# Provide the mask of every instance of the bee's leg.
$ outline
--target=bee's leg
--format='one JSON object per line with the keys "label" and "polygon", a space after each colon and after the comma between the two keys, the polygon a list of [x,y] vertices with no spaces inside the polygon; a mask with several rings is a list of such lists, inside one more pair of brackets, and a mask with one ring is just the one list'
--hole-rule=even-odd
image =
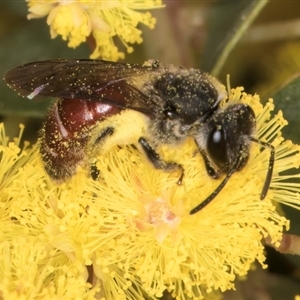
{"label": "bee's leg", "polygon": [[[104,129],[96,139],[95,142],[95,144],[102,143],[107,137],[111,136],[114,132],[114,128],[112,127],[108,127]],[[93,180],[95,180],[99,179],[101,171],[97,168],[96,163],[97,162],[92,162],[90,168],[90,174]]]}
{"label": "bee's leg", "polygon": [[218,179],[220,177],[221,173],[220,171],[215,169],[211,163],[204,149],[202,149],[196,141],[195,141],[201,155],[203,159],[205,166],[207,172],[210,177],[214,179]]}
{"label": "bee's leg", "polygon": [[150,146],[149,142],[144,138],[142,137],[138,139],[139,143],[143,149],[147,157],[151,162],[156,169],[161,169],[167,171],[172,171],[180,168],[181,174],[177,182],[178,185],[181,185],[183,180],[184,175],[184,171],[183,166],[174,162],[166,161],[164,161],[154,149]]}
{"label": "bee's leg", "polygon": [[100,175],[100,173],[101,173],[99,169],[97,168],[96,163],[92,163],[90,167],[90,172],[91,178],[95,181],[99,179]]}
{"label": "bee's leg", "polygon": [[108,137],[112,135],[113,135],[114,131],[114,128],[112,127],[107,127],[102,131],[101,131],[100,135],[96,138],[95,143],[95,144],[102,143],[104,139],[105,140]]}
{"label": "bee's leg", "polygon": [[215,169],[212,165],[205,151],[204,150],[200,150],[200,154],[202,155],[206,169],[207,172],[210,177],[214,179],[218,179],[221,175],[221,173],[220,171]]}

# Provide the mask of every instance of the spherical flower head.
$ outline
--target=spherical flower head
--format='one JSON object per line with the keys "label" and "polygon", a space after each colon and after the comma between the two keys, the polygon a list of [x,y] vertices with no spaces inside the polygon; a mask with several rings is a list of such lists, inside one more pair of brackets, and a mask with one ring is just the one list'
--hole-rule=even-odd
{"label": "spherical flower head", "polygon": [[74,3],[69,3],[71,4],[60,5],[53,8],[50,12],[46,23],[50,26],[51,32],[51,37],[54,38],[58,35],[62,36],[63,40],[69,40],[68,45],[69,47],[74,48],[83,42],[85,42],[87,37],[91,34],[92,30],[92,26],[90,18],[87,12],[81,8],[78,4]]}
{"label": "spherical flower head", "polygon": [[[276,155],[272,183],[265,199],[261,201],[259,197],[269,164],[270,150],[255,143],[251,143],[250,158],[244,169],[234,173],[220,193],[211,203],[194,215],[190,215],[190,210],[201,202],[216,189],[222,179],[214,180],[207,174],[203,161],[193,140],[189,139],[182,145],[175,148],[163,145],[157,149],[163,159],[181,163],[185,171],[182,186],[177,184],[181,171],[166,172],[154,169],[137,147],[130,145],[122,147],[116,146],[96,157],[96,165],[100,172],[98,180],[92,180],[88,173],[90,168],[79,168],[77,174],[69,181],[60,185],[53,184],[44,172],[36,148],[26,164],[19,165],[16,175],[1,196],[1,204],[7,208],[1,211],[2,237],[0,244],[0,252],[3,271],[0,275],[0,291],[9,297],[18,289],[18,295],[31,295],[32,299],[46,295],[50,290],[52,296],[76,295],[82,299],[144,299],[145,295],[153,299],[161,296],[166,289],[177,299],[202,299],[215,290],[223,291],[234,288],[233,280],[238,276],[247,274],[255,259],[265,267],[262,240],[267,237],[275,244],[280,241],[283,230],[289,226],[289,222],[277,212],[273,200],[285,203],[299,208],[300,201],[298,196],[300,188],[297,184],[287,183],[287,179],[299,178],[299,175],[280,175],[286,170],[300,166],[299,146],[283,140],[280,131],[286,123],[280,112],[271,119],[271,112],[274,107],[271,100],[263,107],[256,96],[248,95],[238,88],[231,91],[228,99],[222,105],[227,105],[238,102],[247,103],[253,108],[257,118],[256,138],[274,144]],[[25,266],[30,259],[32,263],[31,277],[26,282],[26,290],[20,282],[24,283]],[[14,269],[7,265],[8,258],[14,261]],[[2,154],[1,166],[7,161]],[[24,237],[29,237],[28,244],[24,243]],[[15,260],[22,255],[28,259]],[[20,247],[23,242],[26,251]]]}
{"label": "spherical flower head", "polygon": [[21,125],[20,135],[11,142],[5,134],[4,124],[0,122],[0,185],[1,189],[0,204],[0,255],[1,259],[0,276],[0,290],[1,298],[8,299],[94,299],[98,289],[87,282],[88,274],[85,263],[72,260],[56,247],[52,245],[47,233],[53,224],[52,219],[62,217],[55,207],[50,208],[49,203],[53,203],[62,190],[58,191],[45,175],[38,150],[38,143],[31,148],[28,142],[21,142],[21,136],[25,126]]}
{"label": "spherical flower head", "polygon": [[[127,278],[127,283],[135,282],[135,288],[139,287],[153,297],[160,297],[166,289],[179,299],[201,299],[208,293],[216,289],[223,291],[234,287],[233,282],[235,278],[246,274],[255,260],[259,261],[264,267],[265,256],[262,240],[269,236],[275,244],[280,240],[283,228],[288,228],[288,221],[277,213],[272,199],[281,200],[276,195],[282,192],[282,180],[279,173],[283,171],[282,166],[299,167],[299,147],[283,141],[279,131],[286,123],[280,112],[269,122],[270,114],[274,107],[271,100],[264,108],[260,103],[258,97],[245,94],[240,88],[231,92],[229,100],[223,106],[238,102],[249,104],[255,111],[258,123],[256,137],[264,141],[272,141],[277,153],[273,180],[281,184],[281,188],[272,185],[267,196],[262,202],[259,198],[269,165],[270,149],[261,149],[260,145],[252,143],[250,161],[241,171],[234,173],[219,195],[207,206],[195,215],[190,216],[189,211],[214,191],[221,181],[209,177],[193,140],[188,140],[181,148],[161,147],[160,154],[166,160],[181,162],[185,171],[183,187],[176,184],[181,172],[166,173],[155,169],[132,147],[117,149],[117,156],[112,153],[105,159],[99,158],[97,166],[102,171],[102,178],[107,186],[95,184],[94,193],[100,195],[102,200],[96,203],[95,211],[99,211],[103,221],[108,216],[105,226],[108,235],[117,234],[112,244],[97,242],[102,245],[96,251],[96,255],[93,260],[93,267],[96,276],[115,285],[114,291],[122,284],[126,287],[123,277]],[[291,193],[288,202],[298,202],[296,194]]]}
{"label": "spherical flower head", "polygon": [[140,23],[152,28],[155,26],[155,20],[149,12],[141,12],[142,10],[162,7],[161,0],[141,1],[134,0],[129,2],[120,0],[116,1],[82,1],[84,0],[73,1],[59,0],[61,1],[46,0],[42,1],[28,0],[29,12],[28,19],[48,16],[47,23],[50,27],[51,37],[54,38],[60,34],[64,40],[68,40],[68,46],[74,48],[86,40],[91,34],[95,42],[94,50],[90,58],[100,58],[114,61],[124,57],[124,53],[118,50],[114,43],[114,38],[118,36],[128,53],[132,53],[133,49],[129,44],[142,43],[141,30],[136,28]]}

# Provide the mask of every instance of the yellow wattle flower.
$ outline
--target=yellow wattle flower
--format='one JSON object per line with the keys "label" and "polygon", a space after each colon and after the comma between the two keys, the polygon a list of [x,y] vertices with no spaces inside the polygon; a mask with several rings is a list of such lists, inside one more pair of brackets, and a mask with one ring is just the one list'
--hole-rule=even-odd
{"label": "yellow wattle flower", "polygon": [[213,192],[220,182],[209,177],[194,142],[190,139],[175,149],[165,146],[158,149],[164,159],[182,163],[186,173],[181,187],[176,184],[181,172],[167,172],[156,170],[134,146],[114,147],[105,154],[98,157],[97,166],[101,172],[100,180],[94,181],[87,175],[88,169],[81,168],[71,180],[61,185],[54,185],[44,172],[36,146],[23,150],[19,148],[19,142],[8,144],[2,124],[0,128],[1,152],[0,168],[2,173],[0,204],[3,208],[0,212],[1,235],[0,246],[0,293],[7,298],[26,297],[44,299],[57,297],[88,299],[140,299],[161,297],[165,289],[178,299],[202,299],[215,290],[222,291],[234,288],[234,278],[248,273],[252,263],[256,260],[266,267],[262,239],[269,237],[275,245],[281,240],[282,232],[289,227],[289,221],[277,212],[273,201],[281,202],[299,209],[299,184],[286,183],[287,179],[297,179],[299,175],[280,175],[284,171],[300,166],[299,146],[283,140],[280,130],[286,123],[280,112],[271,119],[271,112],[274,106],[271,100],[264,106],[259,102],[259,97],[248,95],[239,88],[231,90],[228,101],[224,105],[239,101],[251,105],[257,117],[257,138],[273,144],[276,150],[276,158],[271,186],[266,198],[262,202],[259,197],[266,175],[270,153],[269,148],[261,149],[260,145],[252,143],[249,162],[241,171],[234,173],[219,195],[207,206],[192,216],[188,212]]}
{"label": "yellow wattle flower", "polygon": [[86,38],[91,34],[92,30],[92,23],[89,16],[87,12],[81,8],[78,4],[74,3],[70,3],[69,5],[62,5],[54,7],[49,13],[47,20],[47,24],[50,26],[51,38],[54,38],[61,34],[63,40],[69,40],[68,45],[69,47],[74,48],[86,41]]}
{"label": "yellow wattle flower", "polygon": [[124,53],[114,44],[114,38],[118,37],[128,53],[133,51],[131,44],[142,42],[142,31],[136,27],[141,23],[152,29],[155,24],[155,20],[149,12],[141,12],[149,9],[162,8],[162,0],[152,0],[142,1],[138,0],[128,1],[123,0],[109,1],[100,0],[98,1],[85,1],[81,0],[75,1],[69,1],[61,0],[57,1],[51,0],[45,0],[41,1],[33,0],[26,0],[28,3],[29,10],[28,19],[39,18],[47,16],[47,23],[50,27],[51,37],[54,38],[60,34],[64,40],[68,40],[68,46],[74,48],[86,40],[91,34],[95,41],[95,48],[90,57],[94,59],[99,58],[114,61],[124,57]]}

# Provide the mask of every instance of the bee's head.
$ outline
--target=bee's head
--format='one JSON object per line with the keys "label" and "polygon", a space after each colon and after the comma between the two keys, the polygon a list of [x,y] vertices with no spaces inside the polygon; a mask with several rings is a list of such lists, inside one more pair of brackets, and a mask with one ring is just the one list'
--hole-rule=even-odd
{"label": "bee's head", "polygon": [[[200,127],[196,136],[195,139],[200,147],[205,150],[209,158],[213,163],[219,169],[224,173],[228,173],[235,164],[237,166],[235,170],[240,170],[247,163],[249,156],[249,149],[251,141],[250,137],[255,130],[256,121],[254,112],[249,105],[239,103],[228,106],[226,109],[216,113],[204,124],[202,128]],[[236,163],[238,159],[240,163]]]}

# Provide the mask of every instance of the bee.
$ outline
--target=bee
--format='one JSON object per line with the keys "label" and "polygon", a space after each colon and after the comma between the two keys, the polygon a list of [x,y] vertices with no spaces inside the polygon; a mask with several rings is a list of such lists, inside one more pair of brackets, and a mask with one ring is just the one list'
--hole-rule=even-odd
{"label": "bee", "polygon": [[46,171],[53,180],[61,183],[74,175],[78,166],[89,161],[91,165],[91,174],[94,179],[100,174],[92,161],[96,154],[105,152],[115,145],[137,144],[156,169],[168,171],[180,170],[181,174],[177,184],[181,184],[184,177],[184,169],[180,163],[164,160],[155,150],[160,144],[179,145],[189,137],[193,138],[203,158],[208,175],[213,179],[217,179],[225,175],[219,186],[201,203],[190,211],[192,215],[210,203],[224,187],[232,174],[244,168],[248,161],[251,143],[255,142],[270,149],[269,165],[260,198],[264,199],[268,191],[272,176],[275,152],[273,145],[256,139],[252,136],[255,131],[256,119],[253,109],[248,104],[236,103],[221,108],[220,102],[227,96],[225,88],[216,78],[197,69],[188,69],[171,65],[165,66],[156,60],[150,60],[141,65],[137,64],[120,63],[97,60],[56,59],[29,63],[19,66],[7,72],[4,78],[8,85],[21,95],[31,99],[50,97],[59,98],[49,110],[40,133],[40,152]]}

